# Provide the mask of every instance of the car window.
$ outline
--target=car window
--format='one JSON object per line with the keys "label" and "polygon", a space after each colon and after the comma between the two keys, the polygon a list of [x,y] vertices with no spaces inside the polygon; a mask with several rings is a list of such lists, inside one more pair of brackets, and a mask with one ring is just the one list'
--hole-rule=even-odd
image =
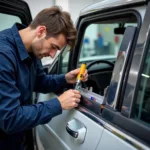
{"label": "car window", "polygon": [[86,63],[89,75],[87,82],[82,84],[82,88],[81,92],[82,98],[81,105],[94,112],[97,114],[100,114],[99,105],[103,104],[118,109],[118,103],[117,103],[119,92],[121,91],[123,78],[126,72],[126,68],[128,61],[128,57],[132,52],[134,46],[133,44],[137,36],[135,36],[137,29],[138,24],[137,19],[135,15],[131,13],[123,16],[118,15],[117,20],[115,16],[109,19],[99,20],[97,19],[83,23],[83,28],[80,28],[81,32],[81,36],[83,36],[82,41],[80,41],[80,48],[79,46],[80,53],[78,58],[77,66],[81,66],[81,63]]}
{"label": "car window", "polygon": [[19,17],[11,15],[0,13],[0,21],[1,19],[0,27],[0,31],[6,29],[6,28],[10,28],[13,24],[17,22],[20,23],[21,23],[21,19]]}
{"label": "car window", "polygon": [[[81,63],[87,63],[87,67],[92,61],[103,60],[108,61],[114,63],[118,57],[120,59],[120,55],[124,53],[120,49],[120,48],[123,38],[125,30],[130,26],[135,27],[137,26],[137,23],[130,23],[128,22],[123,24],[123,28],[121,23],[113,20],[107,22],[109,22],[110,23],[104,22],[100,23],[100,22],[92,24],[90,24],[86,27],[81,46],[78,64],[79,67]],[[110,85],[111,77],[115,78],[115,82],[118,82],[120,78],[119,73],[118,74],[114,76],[114,73],[112,77],[113,67],[109,68],[111,66],[104,62],[102,63],[97,63],[88,69],[89,72],[93,71],[92,72],[92,73],[87,84],[88,88],[89,89],[93,92],[102,96],[104,95],[104,92],[106,88]],[[123,58],[121,64],[119,64],[120,69],[119,69],[121,73],[121,67],[122,69],[125,60]],[[115,69],[116,71],[117,64],[113,64],[115,65]],[[118,86],[114,87],[117,88],[117,87]]]}
{"label": "car window", "polygon": [[82,45],[80,55],[79,62],[88,61],[88,62],[91,61],[102,59],[106,59],[116,58],[117,56],[120,45],[123,35],[117,35],[114,33],[114,29],[118,27],[118,23],[110,24],[105,23],[107,24],[91,24],[87,27],[85,31]]}
{"label": "car window", "polygon": [[60,55],[59,58],[59,64],[58,73],[63,74],[67,73],[68,69],[69,58],[70,52],[70,47],[68,44]]}
{"label": "car window", "polygon": [[[80,53],[79,60],[80,64],[82,62],[88,62],[101,59],[101,60],[105,60],[116,59],[118,54],[118,52],[123,36],[123,34],[121,33],[115,33],[115,29],[119,27],[121,25],[118,23],[107,23],[99,24],[93,23],[95,24],[90,24],[86,29],[84,35]],[[125,26],[123,27],[133,26],[137,27],[137,24],[133,23],[127,23],[123,25]]]}
{"label": "car window", "polygon": [[140,84],[138,89],[139,89],[137,98],[135,114],[135,118],[139,121],[142,122],[147,125],[150,126],[150,58],[149,60],[150,56],[150,45],[149,47],[149,51],[144,62],[144,66],[142,70]]}

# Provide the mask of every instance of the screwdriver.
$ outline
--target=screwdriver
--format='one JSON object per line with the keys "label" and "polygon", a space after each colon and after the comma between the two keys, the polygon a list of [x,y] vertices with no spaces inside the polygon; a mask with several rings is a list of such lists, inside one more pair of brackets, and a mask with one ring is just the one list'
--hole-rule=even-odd
{"label": "screwdriver", "polygon": [[83,79],[85,70],[86,70],[86,64],[84,62],[80,67],[80,71],[77,77],[76,82],[75,88],[76,90],[80,90],[81,86],[81,80]]}

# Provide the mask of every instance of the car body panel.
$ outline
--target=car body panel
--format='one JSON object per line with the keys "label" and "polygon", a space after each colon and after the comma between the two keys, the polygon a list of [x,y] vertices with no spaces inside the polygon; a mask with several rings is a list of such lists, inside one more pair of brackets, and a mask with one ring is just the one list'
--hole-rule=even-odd
{"label": "car body panel", "polygon": [[[137,149],[129,144],[127,144],[127,142],[118,137],[110,132],[106,130],[104,130],[101,140],[96,150],[104,149],[109,150],[121,150],[119,149],[124,150],[135,150]],[[105,144],[108,143],[110,144]]]}
{"label": "car body panel", "polygon": [[[40,137],[41,140],[45,148],[48,147],[51,149],[56,148],[54,149],[60,150],[62,149],[67,150],[71,149],[72,150],[87,150],[87,149],[91,150],[95,150],[98,143],[101,137],[103,131],[103,127],[98,125],[98,124],[91,120],[80,112],[75,109],[73,110],[66,110],[60,115],[54,118],[47,124],[43,126],[38,126],[37,130],[38,130]],[[86,134],[84,142],[81,144],[78,143],[76,139],[72,137],[67,133],[66,128],[67,123],[72,119],[76,119],[81,121],[86,127]],[[39,99],[43,101],[48,100],[51,98],[57,97],[57,95],[53,94],[40,94]],[[47,139],[42,138],[42,133],[45,132],[44,130],[46,130],[46,132],[48,132]],[[54,143],[51,141],[55,141]],[[43,136],[45,136],[44,133]]]}
{"label": "car body panel", "polygon": [[124,7],[126,7],[139,4],[142,3],[146,3],[146,0],[115,0],[111,1],[107,0],[99,0],[101,1],[97,2],[96,3],[89,6],[88,6],[82,10],[81,9],[80,16],[88,15],[87,14],[95,12],[93,13],[96,13],[98,11],[110,10],[114,8],[121,7],[119,6]]}

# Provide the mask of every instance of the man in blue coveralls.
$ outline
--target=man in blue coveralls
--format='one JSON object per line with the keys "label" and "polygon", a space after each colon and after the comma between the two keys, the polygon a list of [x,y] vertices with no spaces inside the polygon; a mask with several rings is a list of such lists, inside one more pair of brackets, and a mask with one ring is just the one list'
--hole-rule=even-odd
{"label": "man in blue coveralls", "polygon": [[[29,104],[31,97],[33,91],[44,93],[55,91],[62,86],[67,83],[75,84],[76,77],[79,72],[79,69],[76,69],[64,75],[46,75],[43,70],[40,59],[46,56],[54,57],[57,51],[57,50],[61,50],[64,46],[68,45],[72,46],[75,41],[76,35],[76,31],[72,23],[70,16],[67,12],[62,11],[59,7],[53,6],[53,7],[42,10],[35,18],[28,27],[20,24],[15,24],[10,28],[0,32],[0,150],[19,150],[24,149],[24,145],[25,135],[26,131],[29,130],[38,125],[47,123],[54,117],[62,113],[62,110],[71,109],[78,106],[81,96],[79,92],[75,90],[69,90],[65,92],[57,98],[52,99],[48,101],[43,102],[31,105]],[[86,81],[88,77],[87,71],[86,69],[85,75],[83,81]]]}

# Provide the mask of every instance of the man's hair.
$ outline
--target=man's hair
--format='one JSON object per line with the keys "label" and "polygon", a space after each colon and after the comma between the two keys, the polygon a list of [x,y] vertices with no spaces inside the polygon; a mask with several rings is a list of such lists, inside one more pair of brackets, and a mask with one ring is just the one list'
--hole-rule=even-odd
{"label": "man's hair", "polygon": [[35,18],[31,23],[29,26],[33,29],[34,29],[40,25],[42,25],[46,26],[47,32],[47,37],[58,37],[56,36],[62,33],[66,38],[68,46],[69,44],[72,47],[74,45],[76,38],[76,30],[74,26],[69,13],[65,11],[62,11],[61,7],[57,6],[53,6],[49,8],[47,8],[39,12]]}

